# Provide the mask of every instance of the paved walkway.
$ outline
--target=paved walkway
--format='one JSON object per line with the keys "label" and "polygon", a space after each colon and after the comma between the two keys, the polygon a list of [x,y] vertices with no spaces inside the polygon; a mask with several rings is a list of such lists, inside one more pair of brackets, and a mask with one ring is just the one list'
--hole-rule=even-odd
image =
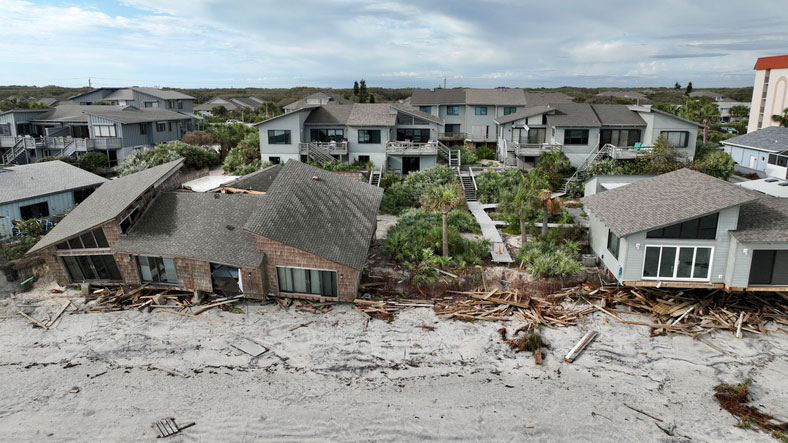
{"label": "paved walkway", "polygon": [[512,263],[513,261],[504,243],[496,226],[501,222],[496,222],[491,219],[484,209],[497,207],[497,204],[489,204],[483,205],[475,201],[467,202],[468,207],[472,214],[476,219],[481,228],[484,238],[490,242],[490,248],[493,262],[500,263]]}

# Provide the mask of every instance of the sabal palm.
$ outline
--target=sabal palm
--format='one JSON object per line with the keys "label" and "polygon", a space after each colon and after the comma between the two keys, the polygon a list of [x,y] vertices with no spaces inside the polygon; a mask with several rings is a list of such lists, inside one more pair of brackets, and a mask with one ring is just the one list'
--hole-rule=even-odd
{"label": "sabal palm", "polygon": [[459,207],[463,200],[462,191],[458,183],[439,186],[434,186],[427,189],[420,197],[420,202],[423,208],[435,212],[440,212],[442,216],[442,253],[443,257],[448,257],[448,213],[451,209]]}
{"label": "sabal palm", "polygon": [[546,237],[548,232],[548,228],[549,214],[558,212],[563,205],[562,199],[557,197],[553,199],[552,192],[548,189],[541,189],[537,195],[537,207],[543,211],[541,236]]}
{"label": "sabal palm", "polygon": [[499,206],[499,210],[505,213],[513,215],[517,217],[520,223],[521,240],[524,245],[526,242],[526,231],[525,227],[527,218],[533,209],[538,195],[538,188],[530,185],[525,179],[517,185],[514,189],[503,191],[501,195],[501,202]]}
{"label": "sabal palm", "polygon": [[788,127],[788,108],[784,109],[782,114],[777,114],[772,116],[773,121],[778,123],[780,127],[781,126],[784,127]]}

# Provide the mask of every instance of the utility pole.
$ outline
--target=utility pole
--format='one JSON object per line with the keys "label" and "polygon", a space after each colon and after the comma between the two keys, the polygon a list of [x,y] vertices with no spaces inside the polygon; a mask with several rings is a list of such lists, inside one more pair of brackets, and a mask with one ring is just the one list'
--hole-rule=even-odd
{"label": "utility pole", "polygon": [[89,76],[89,88],[92,88],[91,78]]}
{"label": "utility pole", "polygon": [[444,77],[444,83],[443,88],[446,89],[447,85],[447,79],[448,78]]}

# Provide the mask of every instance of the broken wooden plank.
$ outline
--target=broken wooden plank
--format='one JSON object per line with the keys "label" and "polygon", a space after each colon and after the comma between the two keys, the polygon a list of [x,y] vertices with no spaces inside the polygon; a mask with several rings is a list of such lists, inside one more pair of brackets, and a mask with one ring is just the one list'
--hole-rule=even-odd
{"label": "broken wooden plank", "polygon": [[45,330],[46,330],[50,329],[48,327],[37,320],[20,311],[20,312],[17,313],[27,319],[30,323],[41,328]]}
{"label": "broken wooden plank", "polygon": [[566,362],[571,363],[580,355],[585,348],[596,336],[597,332],[592,330],[586,333],[583,337],[569,352],[564,359]]}
{"label": "broken wooden plank", "polygon": [[60,317],[65,311],[71,303],[70,301],[67,301],[60,310],[51,321],[47,324],[47,328],[51,327]]}
{"label": "broken wooden plank", "polygon": [[240,299],[230,299],[232,300],[227,300],[219,302],[214,303],[200,307],[201,308],[194,312],[194,315],[198,315],[206,311],[215,307],[233,303],[239,300]]}

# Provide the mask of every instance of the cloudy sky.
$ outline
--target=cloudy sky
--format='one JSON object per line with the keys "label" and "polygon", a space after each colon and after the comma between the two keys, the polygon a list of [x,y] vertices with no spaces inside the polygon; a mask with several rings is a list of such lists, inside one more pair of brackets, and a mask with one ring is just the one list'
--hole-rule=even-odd
{"label": "cloudy sky", "polygon": [[0,0],[0,84],[84,86],[90,76],[94,86],[134,85],[184,87],[289,87],[294,86],[349,87],[355,79],[365,78],[369,85],[392,87],[434,87],[447,80],[449,86],[493,87],[498,86],[542,87],[573,86],[665,86],[692,81],[695,87],[751,86],[754,79],[752,66],[758,56],[788,54],[788,15],[781,0],[726,1],[682,0],[639,1],[627,0],[447,0],[359,1],[337,0],[209,0],[41,1]]}

